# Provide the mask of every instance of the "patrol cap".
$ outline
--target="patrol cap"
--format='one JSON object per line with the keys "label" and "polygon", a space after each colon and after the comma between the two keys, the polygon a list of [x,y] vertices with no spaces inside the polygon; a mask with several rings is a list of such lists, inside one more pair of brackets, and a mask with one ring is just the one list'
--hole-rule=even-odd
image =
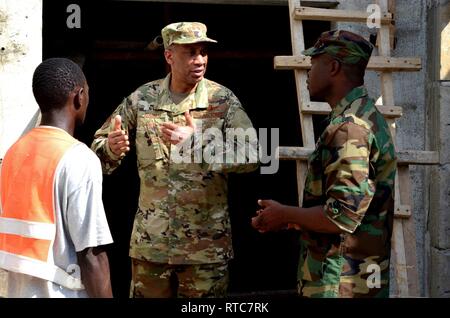
{"label": "patrol cap", "polygon": [[206,36],[207,28],[205,24],[197,22],[177,22],[168,25],[162,29],[161,33],[162,35],[164,46],[166,48],[172,44],[189,44],[193,43],[206,42],[217,43],[217,41],[209,38]]}
{"label": "patrol cap", "polygon": [[352,32],[343,30],[333,30],[322,33],[314,46],[302,52],[303,55],[309,56],[313,56],[325,53],[327,53],[343,63],[350,64],[357,64],[361,59],[368,63],[373,49],[373,45],[361,36]]}

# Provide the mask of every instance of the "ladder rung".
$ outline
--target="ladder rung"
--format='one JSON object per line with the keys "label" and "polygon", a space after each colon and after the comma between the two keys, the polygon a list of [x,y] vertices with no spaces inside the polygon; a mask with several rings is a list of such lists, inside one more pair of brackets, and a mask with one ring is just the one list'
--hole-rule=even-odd
{"label": "ladder rung", "polygon": [[317,115],[327,115],[331,110],[331,108],[328,103],[320,102],[308,102],[310,103],[302,104],[302,105],[301,109],[303,113]]}
{"label": "ladder rung", "polygon": [[[404,150],[398,150],[397,153],[398,161],[398,165],[432,165],[439,164],[439,156],[438,152],[432,151],[426,151]],[[307,148],[301,147],[277,147],[277,159],[284,160],[308,160],[309,155],[315,150]]]}
{"label": "ladder rung", "polygon": [[[398,71],[420,71],[422,66],[421,65],[421,58],[401,58],[378,56],[372,56],[368,64],[367,69],[374,71],[391,71],[389,72]],[[311,68],[311,62],[309,56],[298,55],[300,56],[276,56],[274,59],[274,68],[277,70],[283,70],[300,69],[307,70]]]}
{"label": "ladder rung", "polygon": [[340,3],[336,0],[300,0],[301,7],[302,6],[312,7],[323,8],[335,8]]}
{"label": "ladder rung", "polygon": [[[300,147],[277,147],[277,157],[280,159],[291,159],[306,160],[313,151],[313,149],[311,149]],[[394,216],[398,218],[407,218],[411,217],[411,209],[409,205],[401,205],[394,210]]]}
{"label": "ladder rung", "polygon": [[308,158],[314,150],[314,149],[307,148],[301,147],[283,147],[281,146],[276,148],[276,158],[280,160],[308,160]]}
{"label": "ladder rung", "polygon": [[[372,12],[361,11],[345,10],[329,9],[325,9],[306,7],[300,7],[295,9],[294,15],[294,19],[299,20],[308,20],[325,21],[348,22],[358,22],[365,23],[371,18]],[[379,21],[383,24],[388,24],[392,22],[392,13],[382,13]]]}
{"label": "ladder rung", "polygon": [[[331,110],[330,106],[326,103],[316,102],[312,102],[302,105],[302,112],[307,114],[320,115],[327,115]],[[402,116],[402,107],[396,106],[388,106],[376,105],[377,108],[384,117],[389,118],[398,118]]]}
{"label": "ladder rung", "polygon": [[439,156],[439,152],[435,151],[428,151],[406,150],[398,150],[397,155],[399,159],[398,162],[399,165],[435,165],[440,163]]}
{"label": "ladder rung", "polygon": [[403,113],[402,111],[402,107],[398,106],[393,106],[379,105],[375,105],[382,115],[386,118],[397,118],[401,117]]}
{"label": "ladder rung", "polygon": [[394,216],[398,218],[401,218],[406,219],[411,217],[411,207],[408,205],[401,205],[395,209],[394,212]]}

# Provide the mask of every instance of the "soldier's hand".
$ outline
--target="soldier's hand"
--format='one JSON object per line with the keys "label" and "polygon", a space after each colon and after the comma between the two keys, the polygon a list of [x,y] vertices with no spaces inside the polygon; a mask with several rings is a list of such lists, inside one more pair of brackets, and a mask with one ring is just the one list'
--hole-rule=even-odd
{"label": "soldier's hand", "polygon": [[118,156],[122,156],[130,150],[129,145],[129,139],[127,134],[121,127],[121,116],[117,114],[114,118],[114,123],[113,130],[108,135],[108,145],[110,149],[114,154]]}
{"label": "soldier's hand", "polygon": [[256,212],[257,215],[254,217],[252,217],[251,222],[252,227],[259,231],[260,233],[264,233],[265,231],[260,228],[261,224],[261,218],[260,220],[259,216],[262,211],[262,209],[261,209],[257,211]]}
{"label": "soldier's hand", "polygon": [[262,233],[270,231],[277,231],[282,229],[287,226],[284,210],[284,206],[278,202],[273,200],[258,200],[258,204],[264,209],[257,211],[257,216],[252,219],[252,226],[260,232]]}
{"label": "soldier's hand", "polygon": [[184,115],[186,119],[186,126],[183,126],[171,123],[163,123],[161,129],[163,139],[164,139],[174,145],[176,145],[183,142],[187,139],[191,137],[191,135],[195,132],[196,126],[193,119],[189,113],[189,111],[185,111]]}

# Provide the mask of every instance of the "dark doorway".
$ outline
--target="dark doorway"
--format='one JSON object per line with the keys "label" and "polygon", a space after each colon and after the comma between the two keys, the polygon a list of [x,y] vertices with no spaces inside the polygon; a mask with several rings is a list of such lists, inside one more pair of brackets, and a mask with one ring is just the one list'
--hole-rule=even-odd
{"label": "dark doorway", "polygon": [[[59,56],[71,57],[82,64],[90,86],[91,99],[85,125],[82,130],[77,131],[77,137],[90,146],[95,132],[122,100],[142,84],[166,76],[166,70],[162,49],[150,51],[145,49],[148,43],[160,34],[160,30],[169,23],[179,21],[199,21],[207,24],[209,36],[219,41],[218,45],[211,49],[207,77],[228,87],[238,96],[256,128],[279,128],[280,146],[301,146],[301,135],[293,71],[273,71],[273,56],[292,54],[288,11],[287,6],[208,5],[151,2],[111,1],[55,1],[45,0],[43,22],[44,58]],[[276,291],[294,291],[296,283],[297,261],[297,233],[290,231],[262,235],[251,228],[250,220],[257,209],[257,198],[271,198],[293,206],[297,204],[297,192],[295,162],[280,162],[278,173],[271,175],[262,175],[258,172],[242,175],[229,175],[229,197],[235,257],[230,264],[230,294],[242,294]],[[114,174],[104,177],[104,204],[115,243],[109,247],[108,253],[110,258],[113,288],[116,297],[128,297],[130,274],[130,263],[128,255],[128,246],[134,214],[136,210],[139,184],[136,168],[136,158],[132,150]],[[306,45],[310,46],[321,33],[329,28],[329,23],[305,22]],[[79,4],[81,11],[81,29],[69,29],[66,24],[67,16],[67,6],[72,3]]]}

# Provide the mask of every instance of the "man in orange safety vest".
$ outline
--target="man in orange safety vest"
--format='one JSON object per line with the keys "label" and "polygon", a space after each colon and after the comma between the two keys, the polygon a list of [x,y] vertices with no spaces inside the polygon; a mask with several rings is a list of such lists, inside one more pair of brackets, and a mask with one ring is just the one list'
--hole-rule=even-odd
{"label": "man in orange safety vest", "polygon": [[87,146],[73,137],[75,128],[84,122],[89,99],[87,82],[83,72],[77,64],[65,58],[51,58],[41,63],[33,74],[33,92],[42,114],[41,124],[20,138],[7,152],[4,158],[1,170],[0,251],[0,267],[8,271],[8,297],[112,297],[108,257],[102,247],[113,242],[105,214],[102,199],[102,173],[99,159]]}

